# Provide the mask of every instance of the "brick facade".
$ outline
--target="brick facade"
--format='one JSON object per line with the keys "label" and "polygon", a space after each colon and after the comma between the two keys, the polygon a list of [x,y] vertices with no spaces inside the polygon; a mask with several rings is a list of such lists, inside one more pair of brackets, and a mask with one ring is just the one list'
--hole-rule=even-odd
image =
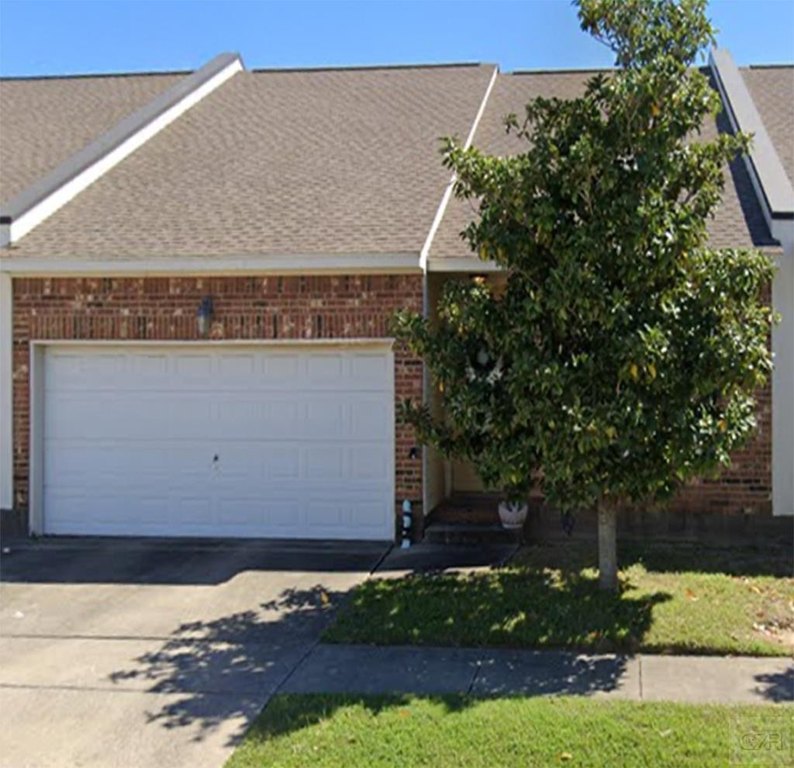
{"label": "brick facade", "polygon": [[[344,276],[286,276],[141,278],[21,278],[13,280],[14,322],[14,483],[16,508],[27,509],[29,458],[29,341],[38,340],[197,341],[195,312],[203,296],[212,295],[214,306],[211,339],[345,339],[390,337],[390,318],[399,307],[422,311],[422,279],[420,275],[348,275]],[[410,456],[414,440],[411,430],[398,424],[396,428],[395,462],[397,503],[406,498],[421,500],[421,458]],[[395,347],[395,400],[422,398],[422,363],[398,343]]]}
{"label": "brick facade", "polygon": [[734,452],[731,457],[731,464],[714,479],[704,479],[693,482],[681,489],[669,503],[671,510],[684,513],[772,514],[772,402],[771,383],[757,393],[756,417],[758,426],[755,433],[741,449]]}
{"label": "brick facade", "polygon": [[[16,507],[23,511],[27,508],[29,437],[29,341],[34,340],[197,340],[195,313],[201,298],[210,294],[214,299],[213,339],[316,339],[377,338],[390,336],[389,323],[396,308],[422,309],[422,276],[349,275],[291,277],[263,276],[237,277],[126,278],[20,278],[14,280],[14,482]],[[718,478],[698,481],[682,489],[666,508],[684,514],[718,513],[729,514],[771,514],[771,388],[759,392],[758,431],[746,446],[733,455],[733,462]],[[398,424],[395,444],[396,502],[408,497],[418,503],[422,495],[421,458],[410,457],[415,440],[409,429]],[[422,363],[399,344],[395,348],[395,399],[422,397]]]}

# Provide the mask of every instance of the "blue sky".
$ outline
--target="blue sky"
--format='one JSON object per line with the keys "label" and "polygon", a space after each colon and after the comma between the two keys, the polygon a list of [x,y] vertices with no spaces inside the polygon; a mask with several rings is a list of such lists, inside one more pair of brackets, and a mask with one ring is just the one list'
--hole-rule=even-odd
{"label": "blue sky", "polygon": [[[180,69],[194,69],[222,50],[240,51],[248,68],[465,61],[498,62],[504,70],[603,66],[611,64],[610,52],[579,30],[575,10],[567,0],[468,1],[463,0],[392,2],[385,0],[362,2],[301,2],[161,0],[94,0],[90,2],[22,0],[0,0],[0,75],[26,75]],[[710,15],[720,31],[719,43],[730,50],[739,64],[794,62],[794,0],[712,0]]]}

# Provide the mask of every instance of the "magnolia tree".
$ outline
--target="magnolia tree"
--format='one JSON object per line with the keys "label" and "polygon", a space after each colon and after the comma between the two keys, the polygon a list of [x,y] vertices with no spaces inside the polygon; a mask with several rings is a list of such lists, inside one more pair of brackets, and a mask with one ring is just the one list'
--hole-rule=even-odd
{"label": "magnolia tree", "polygon": [[535,99],[522,117],[507,116],[506,127],[526,143],[523,153],[502,158],[447,140],[443,162],[457,174],[456,196],[477,201],[480,214],[463,234],[475,252],[501,267],[506,281],[498,287],[482,280],[450,282],[442,295],[435,323],[412,312],[398,315],[397,332],[426,363],[444,406],[440,417],[423,405],[406,402],[402,412],[423,439],[448,455],[471,459],[488,486],[502,488],[510,499],[525,498],[534,481],[539,483],[547,503],[563,512],[597,509],[600,586],[617,589],[616,510],[619,504],[666,497],[684,480],[714,472],[754,429],[754,393],[770,372],[770,310],[760,299],[773,274],[769,259],[756,251],[709,248],[706,224],[722,198],[724,166],[749,145],[747,136],[722,135],[710,142],[697,137],[703,120],[720,110],[719,98],[694,63],[714,38],[703,0],[579,0],[580,26],[615,52],[616,70],[590,79],[579,99]]}

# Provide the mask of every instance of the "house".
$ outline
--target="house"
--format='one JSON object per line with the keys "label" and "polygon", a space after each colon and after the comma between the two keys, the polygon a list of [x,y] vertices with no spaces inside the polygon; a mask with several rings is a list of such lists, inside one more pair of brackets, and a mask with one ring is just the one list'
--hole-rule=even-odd
{"label": "house", "polygon": [[[246,70],[239,56],[225,53],[195,72],[0,80],[0,506],[6,526],[37,534],[276,537],[330,539],[393,539],[404,499],[425,514],[461,493],[483,493],[471,468],[417,447],[409,429],[395,421],[395,401],[431,397],[420,361],[390,337],[390,316],[401,306],[432,313],[444,280],[497,271],[474,257],[458,235],[473,212],[451,196],[452,181],[440,162],[438,137],[453,134],[494,151],[512,151],[500,121],[535,95],[575,95],[591,72],[499,73],[497,66],[478,64],[309,70]],[[752,154],[729,169],[724,203],[712,225],[716,246],[757,246],[769,251],[780,263],[771,296],[783,319],[772,335],[777,367],[770,388],[760,396],[758,434],[719,478],[687,486],[670,505],[670,515],[690,513],[779,525],[794,508],[794,67],[738,68],[722,50],[714,53],[707,69],[726,109],[709,131],[740,129],[756,134]]]}

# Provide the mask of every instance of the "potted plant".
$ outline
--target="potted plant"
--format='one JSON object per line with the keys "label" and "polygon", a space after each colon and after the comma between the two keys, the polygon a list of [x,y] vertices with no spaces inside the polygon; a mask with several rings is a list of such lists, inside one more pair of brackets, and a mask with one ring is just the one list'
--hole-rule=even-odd
{"label": "potted plant", "polygon": [[502,527],[508,530],[519,530],[523,528],[528,514],[528,504],[525,498],[517,498],[509,496],[498,503],[498,513]]}

